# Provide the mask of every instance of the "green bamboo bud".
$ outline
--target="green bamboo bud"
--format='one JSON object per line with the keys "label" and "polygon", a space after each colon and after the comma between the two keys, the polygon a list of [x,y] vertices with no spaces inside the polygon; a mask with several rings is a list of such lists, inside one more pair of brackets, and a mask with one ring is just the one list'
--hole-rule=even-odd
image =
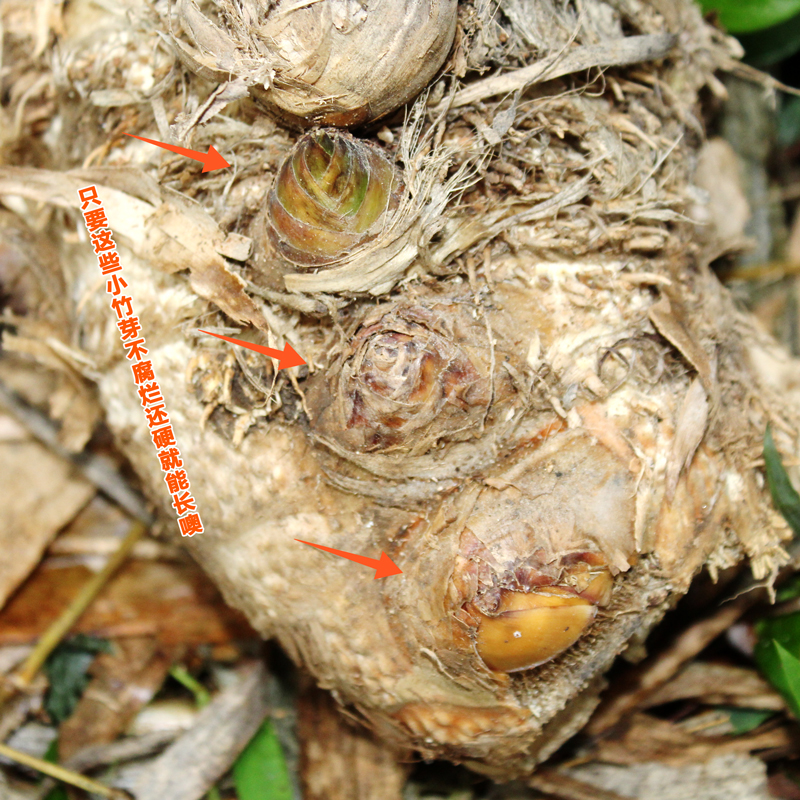
{"label": "green bamboo bud", "polygon": [[399,205],[404,187],[397,170],[377,148],[339,130],[327,129],[307,133],[296,144],[280,168],[267,201],[268,229],[270,240],[281,257],[299,267],[318,267],[338,263],[360,246],[377,236]]}

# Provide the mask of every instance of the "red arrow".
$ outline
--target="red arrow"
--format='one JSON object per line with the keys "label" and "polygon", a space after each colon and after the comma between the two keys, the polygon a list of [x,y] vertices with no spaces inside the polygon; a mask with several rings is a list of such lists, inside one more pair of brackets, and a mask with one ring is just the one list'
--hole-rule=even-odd
{"label": "red arrow", "polygon": [[208,172],[229,167],[230,165],[218,152],[211,144],[207,153],[203,154],[202,152],[189,149],[126,133],[127,135],[140,140],[203,163],[202,173]]}
{"label": "red arrow", "polygon": [[387,556],[385,552],[381,552],[380,558],[376,559],[358,555],[297,539],[294,540],[366,566],[376,569],[374,579],[378,579],[388,577],[393,575],[402,574],[402,570]]}
{"label": "red arrow", "polygon": [[279,362],[279,370],[302,365],[308,363],[286,342],[283,351],[222,335],[202,330],[198,331],[210,335],[233,344],[239,345],[246,348],[278,360]]}

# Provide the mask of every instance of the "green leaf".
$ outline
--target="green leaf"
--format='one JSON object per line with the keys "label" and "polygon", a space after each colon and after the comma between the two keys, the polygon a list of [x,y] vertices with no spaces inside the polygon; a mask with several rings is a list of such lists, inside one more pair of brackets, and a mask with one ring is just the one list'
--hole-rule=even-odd
{"label": "green leaf", "polygon": [[793,599],[800,597],[800,575],[795,574],[784,582],[776,591],[776,603],[781,604]]}
{"label": "green leaf", "polygon": [[101,652],[111,652],[110,644],[105,640],[80,634],[61,643],[48,658],[44,666],[49,682],[49,689],[45,699],[45,709],[53,721],[60,724],[72,714],[89,681],[87,671],[95,656]]}
{"label": "green leaf", "polygon": [[[800,97],[783,97],[778,115],[777,124],[777,141],[779,146],[784,147],[790,147],[800,140]],[[800,50],[800,37],[798,37],[798,50]]]}
{"label": "green leaf", "polygon": [[69,800],[69,796],[64,786],[63,785],[59,785],[55,787],[45,796],[44,800]]}
{"label": "green leaf", "polygon": [[50,743],[42,759],[51,763],[57,764],[59,760],[58,750],[59,746],[58,738],[54,738]]}
{"label": "green leaf", "polygon": [[210,692],[181,665],[175,665],[170,669],[169,674],[191,692],[194,696],[195,702],[198,708],[201,709],[208,705],[211,699]]}
{"label": "green leaf", "polygon": [[795,656],[800,658],[800,611],[777,616],[764,618],[758,621],[756,625],[757,642],[756,649],[767,644],[772,640],[779,642],[782,646]]}
{"label": "green leaf", "polygon": [[793,486],[783,466],[781,458],[774,443],[770,426],[768,426],[765,433],[763,453],[766,467],[767,480],[774,504],[784,517],[796,534],[800,536],[800,496]]}
{"label": "green leaf", "polygon": [[739,735],[747,733],[757,728],[764,722],[776,713],[773,711],[760,709],[740,708],[731,707],[724,710],[726,710],[735,735]]}
{"label": "green leaf", "polygon": [[271,720],[267,718],[235,762],[233,768],[233,777],[239,800],[293,800],[293,791],[282,749],[273,727]]}
{"label": "green leaf", "polygon": [[[740,33],[736,35],[745,50],[745,62],[762,70],[768,68],[789,57],[800,49],[800,14],[777,25],[750,33]],[[781,121],[779,112],[779,126]]]}
{"label": "green leaf", "polygon": [[[70,800],[64,785],[59,784],[50,790],[43,800]],[[49,745],[43,759],[51,763],[57,764],[59,760],[58,753],[59,744],[57,737]]]}
{"label": "green leaf", "polygon": [[782,695],[794,714],[800,719],[800,642],[800,611],[788,614],[762,619],[756,625],[757,641],[754,651],[754,657],[763,674]]}
{"label": "green leaf", "polygon": [[730,33],[738,33],[754,31],[784,22],[800,12],[800,0],[699,0],[704,12],[716,11],[722,24]]}
{"label": "green leaf", "polygon": [[754,653],[757,662],[767,678],[785,699],[795,717],[800,718],[800,660],[793,655],[777,640],[773,639],[765,642],[760,642]]}

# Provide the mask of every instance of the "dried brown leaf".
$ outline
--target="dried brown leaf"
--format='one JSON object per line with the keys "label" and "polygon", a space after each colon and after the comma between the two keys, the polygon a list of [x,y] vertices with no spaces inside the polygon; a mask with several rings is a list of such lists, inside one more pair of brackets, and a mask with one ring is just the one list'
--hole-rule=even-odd
{"label": "dried brown leaf", "polygon": [[679,700],[696,699],[710,705],[732,705],[758,709],[781,710],[785,708],[785,703],[779,694],[754,670],[727,664],[698,661],[691,663],[672,680],[641,703],[644,709]]}
{"label": "dried brown leaf", "polygon": [[[179,644],[222,643],[256,636],[240,615],[228,607],[206,577],[193,562],[169,563],[132,560],[125,564],[76,624],[74,631],[108,637],[153,635],[163,644]],[[36,639],[74,598],[93,573],[84,566],[55,567],[45,563],[33,575],[0,614],[0,645],[30,642]]]}
{"label": "dried brown leaf", "polygon": [[[257,306],[244,290],[244,281],[231,271],[220,253],[232,251],[224,234],[210,214],[198,203],[185,196],[167,189],[160,189],[157,198],[153,196],[153,182],[144,174],[132,169],[86,170],[66,173],[4,166],[0,171],[0,193],[7,193],[68,208],[79,208],[78,188],[95,183],[112,231],[128,239],[134,251],[151,262],[157,269],[167,272],[189,270],[192,287],[198,295],[213,302],[234,320],[248,323],[267,332],[268,326]],[[237,239],[234,252],[241,249]]]}
{"label": "dried brown leaf", "polygon": [[617,683],[615,689],[607,696],[590,722],[587,729],[593,734],[599,734],[609,729],[645,703],[647,699],[663,686],[686,664],[693,659],[714,639],[729,628],[755,603],[764,595],[755,589],[718,608],[711,616],[699,620],[680,634],[665,651],[656,654],[640,664],[629,669]]}
{"label": "dried brown leaf", "polygon": [[667,489],[666,493],[669,500],[673,499],[679,478],[683,471],[688,468],[705,434],[709,411],[709,405],[703,385],[699,379],[695,379],[691,384],[682,402],[668,463],[666,477]]}
{"label": "dried brown leaf", "polygon": [[113,642],[113,652],[99,655],[90,669],[93,679],[87,687],[72,715],[59,728],[59,757],[63,760],[72,758],[89,746],[111,743],[126,729],[138,711],[149,702],[161,686],[176,655],[174,648],[161,650],[153,637],[131,637]]}
{"label": "dried brown leaf", "polygon": [[594,67],[629,64],[661,58],[666,55],[675,43],[675,37],[670,34],[655,34],[608,41],[602,44],[579,47],[559,53],[518,70],[478,81],[459,91],[453,102],[453,107],[461,107],[500,94],[506,94],[536,83]]}
{"label": "dried brown leaf", "polygon": [[707,192],[709,197],[706,213],[721,246],[735,247],[741,246],[746,225],[751,215],[750,208],[742,186],[741,168],[737,154],[731,145],[719,136],[706,142],[699,154],[695,179],[696,184]]}
{"label": "dried brown leaf", "polygon": [[9,417],[1,416],[0,429],[5,432],[0,441],[0,484],[3,488],[4,501],[0,505],[0,551],[4,554],[0,562],[0,608],[40,561],[42,554],[59,529],[69,522],[94,493],[95,489],[89,482],[77,475],[70,464],[33,439]]}
{"label": "dried brown leaf", "polygon": [[766,749],[796,747],[800,744],[800,734],[787,727],[773,728],[745,736],[731,737],[712,736],[699,737],[685,731],[670,722],[642,713],[635,713],[618,736],[601,740],[594,754],[597,760],[620,764],[632,764],[656,761],[678,766],[707,761],[715,757],[732,753],[747,753]]}
{"label": "dried brown leaf", "polygon": [[661,335],[673,345],[697,372],[707,393],[713,397],[716,383],[714,371],[711,361],[700,343],[686,324],[686,312],[672,299],[663,293],[661,299],[650,308],[649,315],[651,321]]}

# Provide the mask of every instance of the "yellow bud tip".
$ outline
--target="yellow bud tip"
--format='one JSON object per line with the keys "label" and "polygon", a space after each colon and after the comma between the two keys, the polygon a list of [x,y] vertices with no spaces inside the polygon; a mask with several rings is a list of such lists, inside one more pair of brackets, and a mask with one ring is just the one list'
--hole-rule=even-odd
{"label": "yellow bud tip", "polygon": [[596,607],[583,598],[559,593],[548,594],[542,593],[505,592],[498,612],[494,617],[480,614],[481,620],[478,628],[476,644],[477,652],[488,667],[494,671],[511,672],[532,668],[550,660],[564,651],[576,642],[592,623],[596,614]]}

